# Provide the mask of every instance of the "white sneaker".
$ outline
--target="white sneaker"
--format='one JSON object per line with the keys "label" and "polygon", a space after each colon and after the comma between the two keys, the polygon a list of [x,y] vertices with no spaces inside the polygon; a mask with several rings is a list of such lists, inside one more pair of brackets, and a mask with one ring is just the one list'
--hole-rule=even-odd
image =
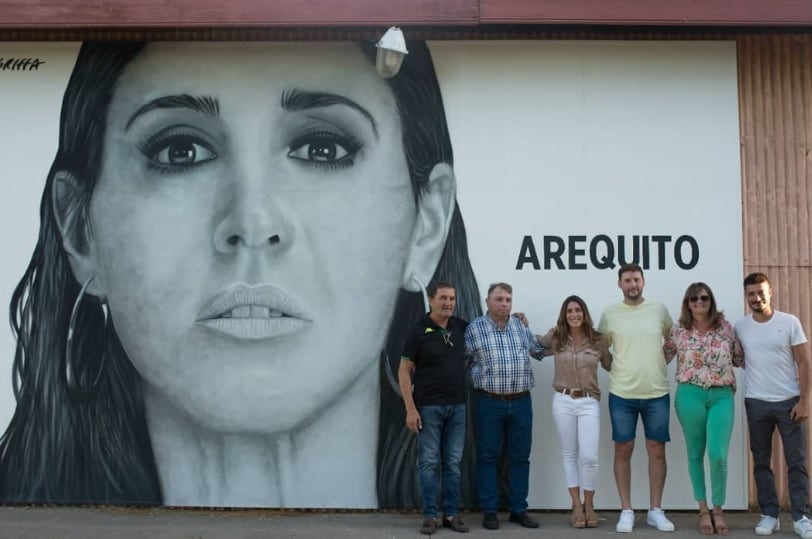
{"label": "white sneaker", "polygon": [[675,526],[666,516],[663,510],[659,508],[652,508],[648,510],[647,519],[647,524],[655,528],[660,531],[671,532],[675,531]]}
{"label": "white sneaker", "polygon": [[797,534],[803,539],[812,539],[812,522],[806,515],[800,519],[795,521],[794,522],[793,527],[796,534]]}
{"label": "white sneaker", "polygon": [[629,533],[633,531],[635,518],[633,510],[629,509],[625,509],[621,511],[618,521],[616,525],[616,532],[621,533]]}
{"label": "white sneaker", "polygon": [[756,525],[755,530],[755,534],[764,536],[771,535],[776,531],[779,531],[780,527],[780,523],[777,518],[762,514],[758,524]]}

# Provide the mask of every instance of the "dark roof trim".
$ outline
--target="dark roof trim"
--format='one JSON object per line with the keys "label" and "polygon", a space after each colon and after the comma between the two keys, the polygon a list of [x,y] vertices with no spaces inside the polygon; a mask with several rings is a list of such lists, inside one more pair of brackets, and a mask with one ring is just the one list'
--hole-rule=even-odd
{"label": "dark roof trim", "polygon": [[178,28],[343,27],[367,27],[397,24],[404,26],[458,26],[465,27],[496,24],[603,25],[734,26],[812,26],[812,1],[808,0],[399,0],[47,0],[0,0],[0,28],[10,29],[123,28]]}

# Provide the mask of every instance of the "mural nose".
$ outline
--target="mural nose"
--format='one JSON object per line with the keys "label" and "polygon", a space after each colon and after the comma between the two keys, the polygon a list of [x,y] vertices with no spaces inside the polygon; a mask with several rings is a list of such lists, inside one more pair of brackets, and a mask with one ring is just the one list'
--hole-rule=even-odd
{"label": "mural nose", "polygon": [[[231,246],[236,246],[241,244],[241,243],[245,244],[245,242],[241,236],[235,234],[230,236],[226,241]],[[281,243],[281,238],[279,234],[275,234],[270,236],[267,240],[270,245],[275,245]]]}
{"label": "mural nose", "polygon": [[234,252],[241,249],[259,249],[273,246],[279,248],[289,246],[293,237],[293,233],[289,218],[284,215],[284,209],[278,206],[261,208],[234,208],[216,227],[214,233],[214,244],[217,251],[225,254]]}

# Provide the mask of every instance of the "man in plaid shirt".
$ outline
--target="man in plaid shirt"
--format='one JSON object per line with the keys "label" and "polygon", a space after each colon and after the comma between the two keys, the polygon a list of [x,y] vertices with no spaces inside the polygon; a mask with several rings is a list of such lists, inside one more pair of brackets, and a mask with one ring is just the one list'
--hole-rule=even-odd
{"label": "man in plaid shirt", "polygon": [[498,529],[498,493],[497,470],[501,444],[504,435],[508,457],[509,505],[510,513],[509,520],[525,527],[536,528],[540,524],[527,515],[527,500],[529,477],[529,457],[532,441],[533,412],[530,391],[535,383],[529,359],[531,355],[539,360],[543,351],[530,330],[516,316],[511,316],[512,302],[512,287],[506,283],[495,283],[489,287],[486,301],[487,313],[470,323],[465,333],[465,343],[472,357],[471,376],[475,392],[475,421],[477,436],[477,484],[480,503],[484,515],[483,526],[488,529]]}

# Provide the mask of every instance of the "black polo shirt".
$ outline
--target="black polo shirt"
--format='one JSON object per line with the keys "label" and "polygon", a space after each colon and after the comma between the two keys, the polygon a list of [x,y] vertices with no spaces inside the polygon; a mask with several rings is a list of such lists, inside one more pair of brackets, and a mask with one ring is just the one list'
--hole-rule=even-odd
{"label": "black polo shirt", "polygon": [[402,357],[415,363],[413,396],[416,406],[461,404],[465,402],[465,346],[464,335],[468,322],[452,316],[444,329],[433,322],[428,315],[424,315],[408,335]]}

